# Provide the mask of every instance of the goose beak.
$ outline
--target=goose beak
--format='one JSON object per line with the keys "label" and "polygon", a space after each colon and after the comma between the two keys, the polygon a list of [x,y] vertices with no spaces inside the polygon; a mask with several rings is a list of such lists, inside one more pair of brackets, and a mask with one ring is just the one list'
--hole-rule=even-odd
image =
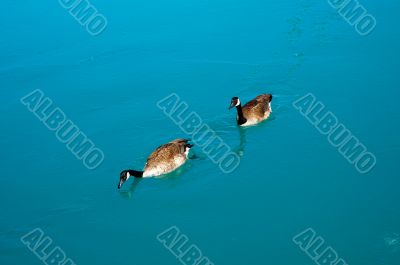
{"label": "goose beak", "polygon": [[235,107],[235,103],[233,102],[232,101],[228,109],[228,110],[233,109],[231,108]]}
{"label": "goose beak", "polygon": [[121,185],[125,182],[122,180],[121,179],[118,185],[118,189],[119,189],[123,186]]}

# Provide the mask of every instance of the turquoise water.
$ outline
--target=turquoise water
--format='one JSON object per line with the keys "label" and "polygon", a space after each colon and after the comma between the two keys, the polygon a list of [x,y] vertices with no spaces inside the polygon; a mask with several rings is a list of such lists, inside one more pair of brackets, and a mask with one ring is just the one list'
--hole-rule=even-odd
{"label": "turquoise water", "polygon": [[[5,0],[0,11],[0,109],[2,119],[0,197],[0,264],[43,264],[19,239],[30,231],[38,227],[77,264],[155,264],[172,265],[181,263],[156,239],[157,235],[174,225],[215,264],[276,264],[315,264],[291,239],[310,226],[350,265],[395,265],[400,263],[399,165],[397,161],[400,145],[398,140],[400,111],[398,105],[400,79],[398,73],[400,36],[397,24],[399,4],[394,1],[379,2],[367,0],[361,2],[377,20],[377,27],[370,35],[362,37],[325,1],[310,0],[294,1],[91,1],[108,20],[107,28],[99,36],[92,36],[55,0],[21,2]],[[241,164],[232,174],[225,174],[196,146],[193,151],[197,158],[188,162],[181,170],[161,179],[145,179],[133,185],[131,181],[120,191],[116,190],[120,170],[128,168],[141,169],[148,155],[156,147],[175,138],[187,136],[156,106],[156,102],[175,92],[230,146],[241,156]],[[377,158],[376,167],[367,174],[361,174],[292,106],[292,102],[306,93],[313,93]],[[41,89],[104,153],[104,161],[97,169],[89,170],[19,100],[34,89]],[[227,110],[232,96],[240,96],[243,102],[261,93],[273,93],[273,116],[260,126],[239,130],[235,124],[235,112]]]}

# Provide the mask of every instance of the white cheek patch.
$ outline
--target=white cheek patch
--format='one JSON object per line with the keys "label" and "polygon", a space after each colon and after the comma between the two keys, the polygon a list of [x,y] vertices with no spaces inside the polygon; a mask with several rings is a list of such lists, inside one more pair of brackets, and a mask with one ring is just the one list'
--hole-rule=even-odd
{"label": "white cheek patch", "polygon": [[237,105],[238,107],[241,103],[239,98],[237,101],[236,107]]}

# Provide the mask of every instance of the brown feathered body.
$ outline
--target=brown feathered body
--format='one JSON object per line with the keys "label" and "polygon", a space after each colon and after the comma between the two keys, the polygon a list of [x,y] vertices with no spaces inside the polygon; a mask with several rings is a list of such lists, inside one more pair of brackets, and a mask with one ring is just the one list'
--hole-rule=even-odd
{"label": "brown feathered body", "polygon": [[244,118],[247,120],[244,124],[241,124],[241,126],[247,126],[254,125],[263,121],[267,119],[270,115],[272,111],[271,104],[272,95],[270,94],[263,94],[258,96],[244,105],[242,108]]}
{"label": "brown feathered body", "polygon": [[187,139],[177,139],[159,147],[148,157],[147,162],[144,169],[143,177],[151,177],[158,176],[169,173],[173,171],[183,165],[187,161],[188,157],[189,151],[192,146]]}

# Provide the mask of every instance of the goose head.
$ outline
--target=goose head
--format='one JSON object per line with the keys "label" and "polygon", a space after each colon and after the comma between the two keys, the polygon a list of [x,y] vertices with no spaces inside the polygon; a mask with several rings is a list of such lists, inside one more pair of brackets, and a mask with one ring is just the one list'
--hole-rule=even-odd
{"label": "goose head", "polygon": [[129,179],[131,175],[130,176],[129,170],[123,170],[120,174],[120,180],[118,185],[118,189],[120,189],[125,182]]}
{"label": "goose head", "polygon": [[241,103],[239,98],[237,97],[233,97],[231,101],[231,103],[229,107],[229,109],[233,109],[231,108],[236,107],[240,105]]}

